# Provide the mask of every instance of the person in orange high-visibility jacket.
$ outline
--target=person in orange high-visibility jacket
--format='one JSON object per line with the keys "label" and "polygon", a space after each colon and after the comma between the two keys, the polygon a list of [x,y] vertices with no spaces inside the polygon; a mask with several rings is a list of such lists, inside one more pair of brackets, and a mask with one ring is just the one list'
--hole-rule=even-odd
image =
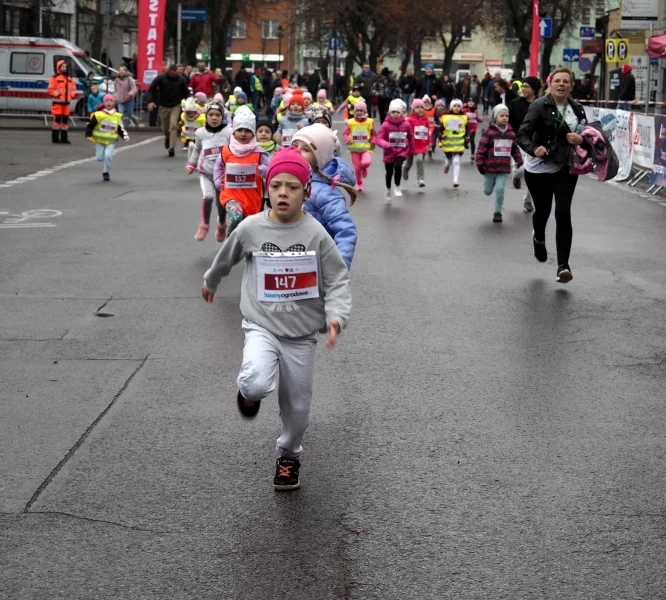
{"label": "person in orange high-visibility jacket", "polygon": [[69,144],[68,133],[70,110],[70,102],[75,98],[76,92],[76,85],[74,79],[68,75],[68,66],[66,60],[59,60],[56,65],[56,72],[50,79],[48,89],[48,93],[52,98],[52,104],[51,113],[53,117],[52,134],[52,143],[62,143]]}

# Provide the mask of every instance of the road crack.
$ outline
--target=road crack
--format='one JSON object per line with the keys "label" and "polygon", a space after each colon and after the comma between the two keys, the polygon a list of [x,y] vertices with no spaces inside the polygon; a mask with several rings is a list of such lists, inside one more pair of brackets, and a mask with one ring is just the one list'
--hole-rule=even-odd
{"label": "road crack", "polygon": [[148,354],[143,359],[136,369],[129,376],[121,388],[115,395],[110,402],[92,423],[88,427],[74,445],[70,449],[63,458],[40,485],[26,504],[23,510],[24,514],[30,512],[30,509],[68,461],[70,460],[103,418],[127,389],[135,376],[142,368],[146,363],[150,355]]}
{"label": "road crack", "polygon": [[178,532],[157,530],[138,526],[130,525],[114,521],[103,519],[97,519],[74,514],[62,511],[24,511],[24,514],[33,515],[42,515],[62,517],[89,522],[110,525],[128,530],[161,534],[173,534]]}

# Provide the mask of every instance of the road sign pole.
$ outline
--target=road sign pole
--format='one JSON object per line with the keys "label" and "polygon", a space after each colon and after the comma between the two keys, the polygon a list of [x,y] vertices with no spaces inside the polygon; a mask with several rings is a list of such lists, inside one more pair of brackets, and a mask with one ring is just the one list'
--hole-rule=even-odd
{"label": "road sign pole", "polygon": [[530,76],[534,77],[538,76],[539,51],[540,33],[539,4],[539,0],[533,0],[533,12],[532,35],[530,55]]}
{"label": "road sign pole", "polygon": [[181,61],[181,49],[182,27],[182,4],[179,3],[177,7],[177,32],[176,55],[176,61],[179,65]]}

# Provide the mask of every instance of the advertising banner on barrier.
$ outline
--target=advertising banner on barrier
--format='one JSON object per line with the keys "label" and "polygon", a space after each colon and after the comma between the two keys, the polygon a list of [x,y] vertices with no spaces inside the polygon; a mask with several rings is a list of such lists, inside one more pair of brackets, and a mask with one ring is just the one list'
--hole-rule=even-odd
{"label": "advertising banner on barrier", "polygon": [[614,181],[622,181],[628,178],[631,173],[633,143],[632,145],[633,113],[628,111],[620,110],[615,111],[603,109],[608,112],[615,112],[615,134],[612,141],[612,145],[617,155],[619,162],[619,169]]}
{"label": "advertising banner on barrier", "polygon": [[137,84],[143,89],[149,87],[155,77],[162,72],[163,64],[163,46],[166,0],[138,0],[137,63]]}
{"label": "advertising banner on barrier", "polygon": [[661,186],[666,186],[666,116],[654,116],[654,121],[655,137],[654,139],[653,172],[650,178],[651,183]]}
{"label": "advertising banner on barrier", "polygon": [[652,170],[654,166],[655,132],[655,120],[653,116],[645,115],[634,115],[633,128],[633,164],[643,169]]}

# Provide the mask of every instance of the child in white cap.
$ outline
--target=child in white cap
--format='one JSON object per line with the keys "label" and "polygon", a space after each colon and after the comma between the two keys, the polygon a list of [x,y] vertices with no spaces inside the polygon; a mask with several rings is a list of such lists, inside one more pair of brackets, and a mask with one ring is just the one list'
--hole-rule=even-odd
{"label": "child in white cap", "polygon": [[376,138],[376,145],[384,150],[383,160],[385,165],[386,191],[385,197],[387,205],[392,202],[391,185],[392,179],[394,182],[393,192],[397,198],[403,196],[400,186],[402,174],[402,168],[405,161],[413,151],[414,141],[411,127],[403,115],[403,108],[404,102],[396,99],[390,102],[388,116],[381,126]]}

